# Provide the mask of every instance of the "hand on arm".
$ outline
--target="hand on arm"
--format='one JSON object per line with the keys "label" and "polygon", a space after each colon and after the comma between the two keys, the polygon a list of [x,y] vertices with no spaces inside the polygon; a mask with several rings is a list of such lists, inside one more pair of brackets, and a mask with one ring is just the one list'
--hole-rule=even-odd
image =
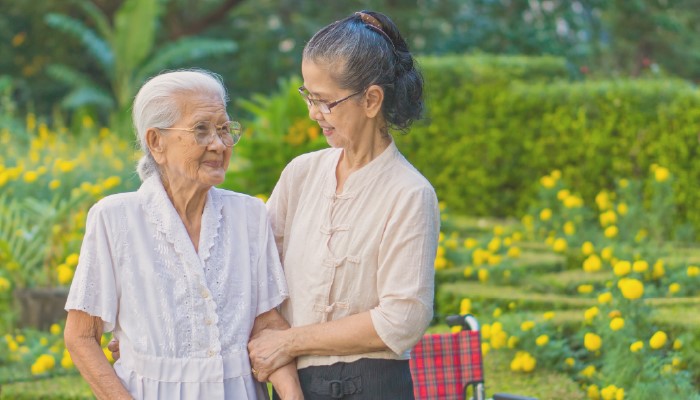
{"label": "hand on arm", "polygon": [[105,356],[100,345],[103,328],[102,320],[79,310],[69,310],[63,339],[74,363],[95,394],[98,399],[128,399],[132,398],[117,376],[114,370]]}
{"label": "hand on arm", "polygon": [[[251,364],[255,372],[255,377],[261,382],[270,381],[281,398],[285,400],[290,399],[303,399],[294,358],[286,358],[279,360],[275,365],[258,365],[254,363],[251,355]],[[255,321],[251,334],[251,339],[259,336],[265,332],[276,332],[289,329],[289,325],[275,308],[258,316]]]}

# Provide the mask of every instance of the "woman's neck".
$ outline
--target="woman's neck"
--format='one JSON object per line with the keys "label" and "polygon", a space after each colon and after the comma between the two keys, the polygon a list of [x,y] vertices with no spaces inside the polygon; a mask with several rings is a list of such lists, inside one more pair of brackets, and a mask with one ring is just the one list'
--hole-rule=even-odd
{"label": "woman's neck", "polygon": [[164,188],[176,211],[180,217],[188,233],[196,251],[198,250],[199,238],[203,210],[206,203],[207,195],[209,188],[194,186],[190,183],[171,182],[164,178],[163,183]]}
{"label": "woman's neck", "polygon": [[345,182],[351,174],[368,164],[382,154],[392,142],[391,136],[387,133],[380,133],[374,132],[367,140],[354,143],[344,147],[336,168],[336,193],[341,193]]}

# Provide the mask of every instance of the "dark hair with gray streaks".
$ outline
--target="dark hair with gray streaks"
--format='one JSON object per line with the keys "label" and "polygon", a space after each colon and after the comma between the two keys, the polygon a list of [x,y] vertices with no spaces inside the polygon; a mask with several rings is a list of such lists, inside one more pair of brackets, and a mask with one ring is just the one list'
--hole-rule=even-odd
{"label": "dark hair with gray streaks", "polygon": [[406,131],[413,122],[421,117],[423,110],[423,78],[407,45],[396,26],[390,18],[381,13],[369,11],[361,11],[323,28],[314,35],[304,48],[303,59],[318,63],[323,63],[336,66],[330,69],[333,78],[341,88],[353,91],[360,91],[373,84],[381,86],[385,92],[382,108],[383,115],[390,128]]}

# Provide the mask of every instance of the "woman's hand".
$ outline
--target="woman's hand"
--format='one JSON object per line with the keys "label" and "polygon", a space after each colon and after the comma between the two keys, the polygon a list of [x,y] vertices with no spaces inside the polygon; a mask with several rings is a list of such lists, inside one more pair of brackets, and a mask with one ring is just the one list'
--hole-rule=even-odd
{"label": "woman's hand", "polygon": [[249,355],[252,367],[256,372],[255,376],[258,381],[263,382],[267,381],[270,374],[293,361],[295,357],[290,352],[290,339],[291,330],[284,330],[264,329],[259,332],[249,341],[248,345]]}
{"label": "woman's hand", "polygon": [[120,353],[119,342],[116,338],[112,338],[108,344],[107,347],[111,352],[112,356],[115,361],[119,359],[120,357]]}

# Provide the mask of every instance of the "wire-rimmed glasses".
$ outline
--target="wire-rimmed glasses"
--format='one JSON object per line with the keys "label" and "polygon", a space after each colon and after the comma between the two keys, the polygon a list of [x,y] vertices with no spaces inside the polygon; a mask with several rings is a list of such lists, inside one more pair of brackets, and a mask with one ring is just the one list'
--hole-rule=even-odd
{"label": "wire-rimmed glasses", "polygon": [[[209,146],[213,141],[216,133],[226,147],[233,147],[239,142],[241,137],[242,127],[240,123],[236,121],[228,121],[220,125],[216,125],[208,121],[199,121],[191,128],[179,128],[175,127],[167,128],[157,128],[163,130],[177,130],[186,131],[192,133],[194,136],[196,143],[201,146]],[[213,127],[215,134],[211,133]]]}

